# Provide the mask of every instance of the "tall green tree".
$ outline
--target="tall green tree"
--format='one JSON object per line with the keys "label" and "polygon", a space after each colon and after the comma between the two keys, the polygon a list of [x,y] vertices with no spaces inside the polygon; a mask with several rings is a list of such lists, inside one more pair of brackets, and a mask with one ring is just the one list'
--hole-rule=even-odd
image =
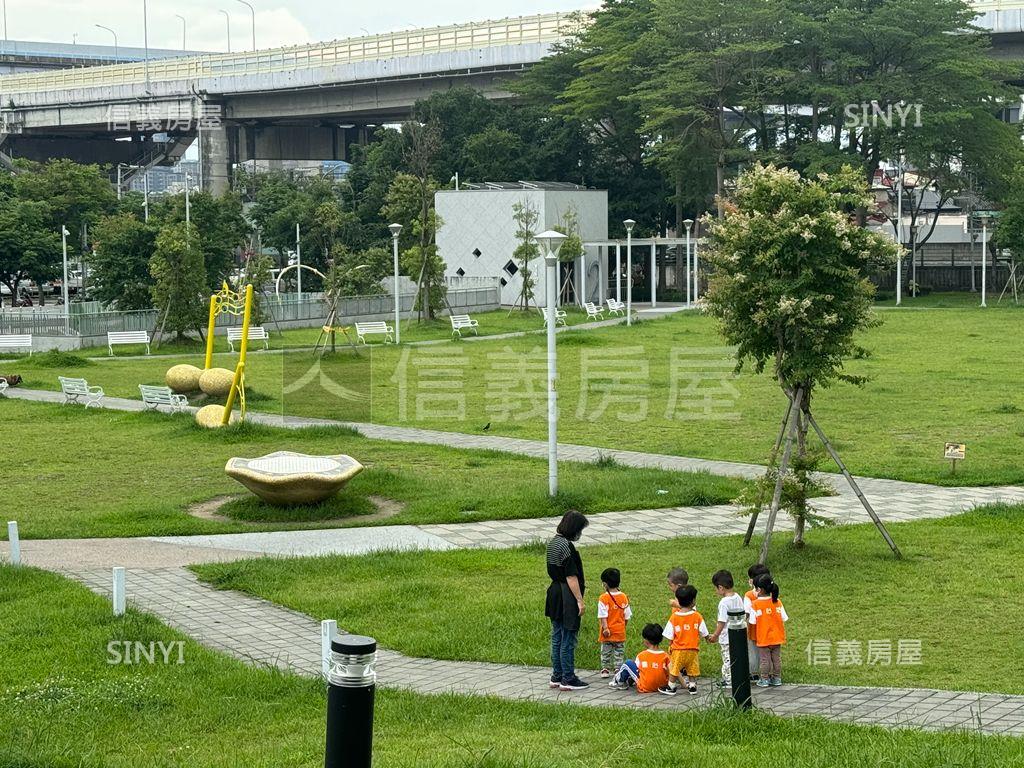
{"label": "tall green tree", "polygon": [[59,274],[62,262],[61,237],[51,228],[52,213],[45,202],[10,197],[0,201],[0,280],[9,290],[13,300],[17,299],[20,284],[26,280],[34,280],[38,284],[54,278]]}
{"label": "tall green tree", "polygon": [[150,271],[150,261],[153,256],[158,227],[142,221],[131,214],[123,213],[100,218],[92,229],[93,253],[89,261],[89,286],[92,296],[105,305],[125,311],[147,309],[152,306],[152,293],[153,277]]}
{"label": "tall green tree", "polygon": [[170,223],[161,228],[156,238],[154,251],[150,264],[150,269],[154,282],[151,291],[154,305],[159,311],[164,330],[174,332],[180,340],[188,332],[202,328],[207,304],[208,288],[203,253],[194,229],[187,228],[184,223]]}
{"label": "tall green tree", "polygon": [[[757,165],[739,177],[734,197],[725,208],[723,218],[710,226],[710,246],[702,255],[714,269],[705,298],[707,311],[717,319],[726,342],[736,347],[737,367],[750,364],[758,374],[768,368],[788,399],[795,404],[790,435],[798,447],[792,463],[797,491],[789,497],[795,501],[790,511],[796,519],[795,543],[802,544],[805,525],[811,518],[808,503],[813,465],[806,446],[814,391],[837,380],[860,381],[844,372],[844,363],[854,353],[856,335],[872,322],[873,286],[868,277],[878,269],[892,265],[902,249],[888,237],[856,225],[856,211],[873,205],[859,171],[848,167],[838,177],[804,180],[793,170]],[[768,477],[777,485],[775,504],[787,467],[779,466],[780,475]],[[767,556],[768,535],[761,556]]]}

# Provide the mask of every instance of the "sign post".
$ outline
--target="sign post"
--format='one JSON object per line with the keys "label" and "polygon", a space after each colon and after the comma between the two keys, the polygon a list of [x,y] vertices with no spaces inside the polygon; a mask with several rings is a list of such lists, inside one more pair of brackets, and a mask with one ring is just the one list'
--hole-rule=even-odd
{"label": "sign post", "polygon": [[951,461],[951,472],[955,474],[957,460],[965,460],[966,445],[960,443],[946,442],[944,450],[944,458]]}

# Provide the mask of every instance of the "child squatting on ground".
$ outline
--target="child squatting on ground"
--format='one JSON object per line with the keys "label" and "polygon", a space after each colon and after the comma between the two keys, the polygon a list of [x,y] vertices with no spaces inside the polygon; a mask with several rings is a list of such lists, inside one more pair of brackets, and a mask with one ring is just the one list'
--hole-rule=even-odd
{"label": "child squatting on ground", "polygon": [[627,596],[619,590],[621,575],[619,570],[614,568],[606,568],[600,576],[605,591],[598,600],[597,613],[600,627],[599,632],[600,654],[602,668],[600,674],[603,679],[612,675],[612,670],[619,670],[624,662],[627,626],[632,617],[632,613]]}
{"label": "child squatting on ground", "polygon": [[788,616],[779,598],[779,587],[768,574],[759,575],[754,584],[756,595],[748,618],[755,630],[755,640],[759,651],[760,667],[760,678],[757,683],[758,687],[781,686],[781,646],[786,642],[785,622],[788,621]]}
{"label": "child squatting on ground", "polygon": [[653,693],[667,685],[669,672],[669,655],[659,647],[663,639],[663,631],[661,625],[650,623],[643,627],[641,634],[645,649],[633,660],[625,662],[609,684],[611,688],[622,689],[634,686],[639,693]]}
{"label": "child squatting on ground", "polygon": [[694,679],[700,675],[698,656],[700,638],[710,636],[702,615],[693,608],[697,597],[697,589],[688,585],[677,589],[676,593],[679,609],[673,611],[663,630],[663,636],[670,641],[670,660],[669,679],[665,686],[659,688],[659,693],[667,695],[676,695],[678,687],[675,680],[680,679],[690,694],[697,694],[697,687]]}

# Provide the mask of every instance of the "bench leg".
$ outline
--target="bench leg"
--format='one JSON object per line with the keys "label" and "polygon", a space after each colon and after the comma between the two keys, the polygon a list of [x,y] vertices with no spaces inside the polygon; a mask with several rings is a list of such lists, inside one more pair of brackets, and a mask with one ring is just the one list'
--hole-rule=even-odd
{"label": "bench leg", "polygon": [[112,346],[110,345],[108,345],[108,356],[113,356],[114,352],[113,354]]}

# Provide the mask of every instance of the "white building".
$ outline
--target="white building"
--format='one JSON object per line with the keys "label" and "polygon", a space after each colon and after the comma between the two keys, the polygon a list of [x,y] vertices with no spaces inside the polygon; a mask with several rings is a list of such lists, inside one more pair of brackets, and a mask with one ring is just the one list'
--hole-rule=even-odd
{"label": "white building", "polygon": [[[437,235],[439,254],[446,264],[446,276],[453,287],[483,281],[498,280],[501,286],[501,302],[506,305],[516,304],[522,289],[522,277],[513,253],[519,243],[516,234],[518,227],[513,217],[513,206],[518,203],[532,205],[538,213],[536,233],[560,226],[567,211],[575,210],[582,241],[602,241],[608,238],[608,210],[607,191],[588,189],[571,184],[520,182],[512,184],[465,185],[461,190],[445,190],[435,193],[436,212],[441,222]],[[604,301],[607,282],[606,266],[594,246],[573,264],[561,264],[561,282],[571,281],[571,300],[577,304],[580,300],[600,302]],[[545,305],[546,285],[544,262],[541,256],[529,265],[534,278],[534,303],[539,307]]]}

